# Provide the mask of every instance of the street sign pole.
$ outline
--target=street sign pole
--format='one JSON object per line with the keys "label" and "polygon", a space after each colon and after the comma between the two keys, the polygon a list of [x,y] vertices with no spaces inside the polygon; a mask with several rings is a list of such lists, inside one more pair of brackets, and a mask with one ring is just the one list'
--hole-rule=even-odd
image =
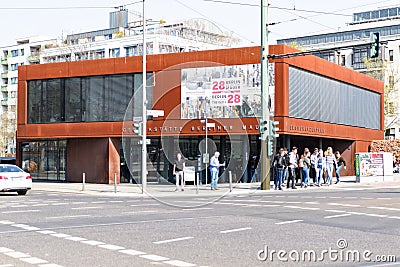
{"label": "street sign pole", "polygon": [[[269,92],[268,53],[269,55],[268,44],[268,0],[261,0],[261,67],[261,103],[262,107],[261,122],[263,123],[265,122],[269,124],[270,109],[269,100]],[[261,151],[260,160],[259,164],[261,164],[261,190],[270,190],[270,161],[267,147],[269,136],[269,131],[260,132],[261,138]]]}
{"label": "street sign pole", "polygon": [[142,188],[142,193],[146,193],[147,183],[147,147],[146,143],[147,127],[147,107],[146,84],[146,68],[147,70],[146,61],[146,31],[145,8],[145,0],[143,0],[143,12],[142,16],[143,22],[142,20],[143,26],[143,33],[142,66],[142,95],[143,106],[142,115],[142,156],[141,154],[142,160]]}

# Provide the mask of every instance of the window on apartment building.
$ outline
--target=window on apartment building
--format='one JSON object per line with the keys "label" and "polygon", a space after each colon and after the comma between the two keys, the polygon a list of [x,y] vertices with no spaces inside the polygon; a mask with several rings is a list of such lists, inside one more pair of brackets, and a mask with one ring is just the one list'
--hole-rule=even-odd
{"label": "window on apartment building", "polygon": [[16,91],[11,91],[10,94],[10,98],[13,98],[11,99],[16,98]]}
{"label": "window on apartment building", "polygon": [[20,49],[20,56],[24,56],[24,49],[22,49],[24,48]]}
{"label": "window on apartment building", "polygon": [[345,55],[341,55],[341,63],[339,63],[343,66],[347,65],[346,64],[346,56]]}
{"label": "window on apartment building", "polygon": [[17,57],[18,55],[18,50],[12,50],[11,53],[12,58],[13,57]]}
{"label": "window on apartment building", "polygon": [[114,49],[110,49],[109,54],[110,57],[115,58],[120,57],[120,48],[112,48]]}
{"label": "window on apartment building", "polygon": [[389,50],[389,61],[393,62],[392,61],[394,60],[393,51],[394,50]]}
{"label": "window on apartment building", "polygon": [[11,80],[11,84],[17,84],[18,82],[18,78],[16,77],[12,77]]}
{"label": "window on apartment building", "polygon": [[17,63],[15,64],[11,64],[11,70],[14,71],[18,70],[18,64]]}

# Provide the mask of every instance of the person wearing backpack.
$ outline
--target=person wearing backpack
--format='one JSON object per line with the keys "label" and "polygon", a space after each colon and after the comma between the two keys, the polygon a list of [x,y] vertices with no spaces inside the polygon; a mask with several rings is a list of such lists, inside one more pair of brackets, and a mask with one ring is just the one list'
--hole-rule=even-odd
{"label": "person wearing backpack", "polygon": [[278,153],[277,154],[274,158],[274,160],[273,164],[275,167],[276,172],[275,185],[275,190],[280,189],[278,190],[283,190],[282,187],[282,181],[283,173],[285,166],[285,156],[284,149],[282,148],[280,148]]}

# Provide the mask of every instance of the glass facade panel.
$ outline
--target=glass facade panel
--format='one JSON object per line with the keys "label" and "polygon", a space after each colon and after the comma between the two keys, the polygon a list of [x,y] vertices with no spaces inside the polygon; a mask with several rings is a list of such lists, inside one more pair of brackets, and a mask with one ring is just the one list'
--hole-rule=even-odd
{"label": "glass facade panel", "polygon": [[[126,109],[133,95],[137,91],[134,104],[135,116],[140,116],[142,108],[141,90],[142,84],[142,73],[136,74],[126,74],[69,78],[45,80],[38,80],[28,81],[28,123],[46,123],[79,122],[123,121]],[[152,109],[152,74],[147,73],[147,89],[148,108]]]}
{"label": "glass facade panel", "polygon": [[289,67],[289,116],[291,117],[311,120],[353,126],[374,129],[380,129],[380,95],[374,92],[318,75],[297,68]]}
{"label": "glass facade panel", "polygon": [[66,162],[66,140],[47,140],[36,142],[24,143],[22,147],[22,168],[26,171],[30,173],[33,179],[48,180],[54,180],[63,181],[65,180]]}

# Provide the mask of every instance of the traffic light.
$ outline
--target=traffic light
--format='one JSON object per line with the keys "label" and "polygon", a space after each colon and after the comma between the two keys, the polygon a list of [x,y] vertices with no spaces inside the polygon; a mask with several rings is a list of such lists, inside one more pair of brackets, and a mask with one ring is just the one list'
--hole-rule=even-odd
{"label": "traffic light", "polygon": [[133,123],[134,130],[132,131],[135,133],[140,136],[142,136],[143,132],[142,122],[137,122],[139,123]]}
{"label": "traffic light", "polygon": [[273,156],[274,152],[274,140],[272,139],[268,139],[267,144],[267,153],[269,157]]}
{"label": "traffic light", "polygon": [[279,134],[277,134],[277,131],[279,131],[279,129],[280,128],[276,127],[279,123],[279,121],[276,121],[270,120],[269,135],[271,139],[273,139],[279,137]]}
{"label": "traffic light", "polygon": [[377,58],[379,55],[379,33],[375,32],[377,33],[372,33],[371,38],[372,43],[371,46],[370,57],[373,58]]}
{"label": "traffic light", "polygon": [[262,135],[266,133],[268,133],[268,120],[260,120],[260,132]]}

